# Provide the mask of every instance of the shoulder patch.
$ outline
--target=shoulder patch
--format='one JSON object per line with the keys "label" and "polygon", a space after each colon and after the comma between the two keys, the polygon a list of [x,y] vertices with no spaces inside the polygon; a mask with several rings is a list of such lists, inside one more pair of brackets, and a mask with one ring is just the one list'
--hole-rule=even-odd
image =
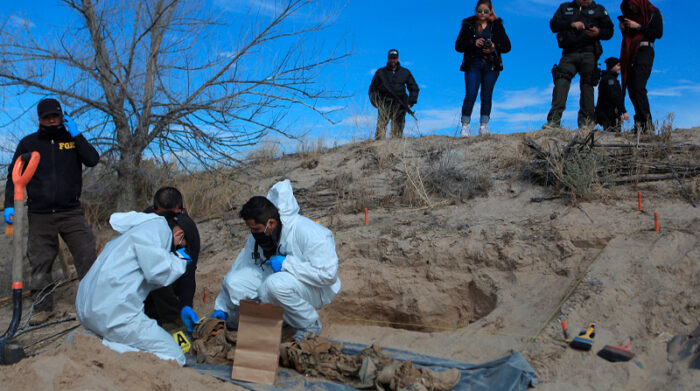
{"label": "shoulder patch", "polygon": [[608,85],[613,86],[615,85],[615,81],[611,79],[609,80],[608,81]]}
{"label": "shoulder patch", "polygon": [[607,16],[608,14],[607,10],[603,10],[603,14]]}

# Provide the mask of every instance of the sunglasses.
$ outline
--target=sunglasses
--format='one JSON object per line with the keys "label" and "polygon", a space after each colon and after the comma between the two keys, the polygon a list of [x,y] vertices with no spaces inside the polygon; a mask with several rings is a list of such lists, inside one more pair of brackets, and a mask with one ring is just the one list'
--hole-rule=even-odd
{"label": "sunglasses", "polygon": [[477,15],[479,13],[486,14],[486,15],[490,14],[490,10],[486,9],[477,9],[476,11]]}

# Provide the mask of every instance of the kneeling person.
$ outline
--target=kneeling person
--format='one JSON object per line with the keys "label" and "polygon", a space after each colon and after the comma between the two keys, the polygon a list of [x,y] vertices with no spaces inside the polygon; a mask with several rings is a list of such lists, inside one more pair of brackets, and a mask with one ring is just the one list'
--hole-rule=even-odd
{"label": "kneeling person", "polygon": [[182,275],[191,259],[182,247],[186,242],[183,231],[179,226],[178,220],[189,220],[188,216],[182,214],[166,218],[153,214],[131,212],[112,214],[109,224],[120,234],[108,242],[90,270],[80,283],[77,295],[76,306],[78,319],[85,328],[101,336],[105,345],[119,352],[143,350],[152,353],[163,359],[176,361],[181,365],[185,364],[185,356],[173,337],[144,313],[144,300],[151,291],[159,287],[169,285]]}
{"label": "kneeling person", "polygon": [[257,196],[250,199],[242,208],[239,214],[251,231],[245,247],[240,253],[224,279],[220,293],[216,299],[214,317],[226,320],[237,318],[240,300],[256,300],[277,305],[284,309],[284,321],[296,330],[294,338],[301,341],[307,333],[320,334],[322,327],[317,310],[329,304],[339,291],[341,284],[337,274],[338,263],[332,231],[299,214],[299,208],[288,179],[274,185],[265,197]]}

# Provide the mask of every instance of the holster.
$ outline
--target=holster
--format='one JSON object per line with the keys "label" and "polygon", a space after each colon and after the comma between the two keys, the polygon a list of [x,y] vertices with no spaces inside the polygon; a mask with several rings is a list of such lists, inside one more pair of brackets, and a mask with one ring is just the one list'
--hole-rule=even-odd
{"label": "holster", "polygon": [[565,80],[570,81],[573,79],[574,75],[559,68],[557,64],[554,64],[554,65],[551,71],[552,73],[553,81],[555,84],[557,80],[562,79],[567,79]]}

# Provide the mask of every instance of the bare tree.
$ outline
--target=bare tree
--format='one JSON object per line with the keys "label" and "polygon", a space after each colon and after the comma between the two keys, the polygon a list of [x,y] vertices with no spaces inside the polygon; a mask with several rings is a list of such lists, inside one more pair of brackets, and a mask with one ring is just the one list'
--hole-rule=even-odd
{"label": "bare tree", "polygon": [[[235,164],[234,154],[242,147],[255,144],[269,131],[292,136],[281,124],[285,115],[296,106],[324,115],[316,106],[320,100],[339,98],[338,94],[316,85],[321,69],[347,56],[333,49],[325,51],[312,47],[313,35],[328,27],[328,18],[310,17],[313,0],[270,0],[233,20],[224,20],[213,9],[206,13],[198,3],[181,0],[61,0],[76,15],[69,25],[55,34],[38,34],[27,24],[15,29],[4,26],[0,46],[0,86],[24,93],[58,96],[87,129],[86,136],[102,150],[104,166],[119,187],[118,211],[136,207],[141,163],[145,157],[176,159],[186,166],[201,168]],[[235,28],[238,32],[234,38],[227,38]]]}

